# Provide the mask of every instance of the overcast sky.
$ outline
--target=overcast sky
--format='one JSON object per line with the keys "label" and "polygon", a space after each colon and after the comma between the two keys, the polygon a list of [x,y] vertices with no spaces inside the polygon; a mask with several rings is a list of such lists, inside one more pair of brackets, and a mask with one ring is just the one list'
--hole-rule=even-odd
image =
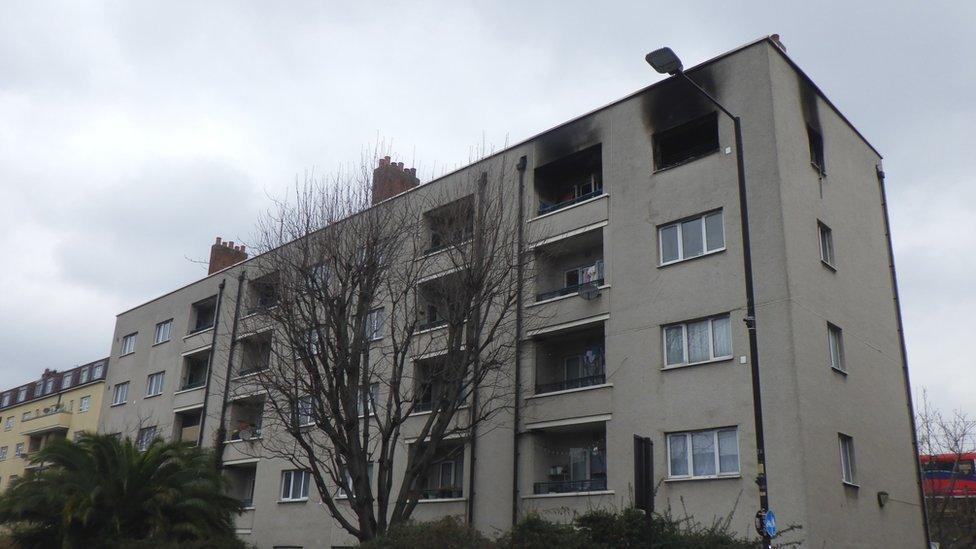
{"label": "overcast sky", "polygon": [[35,379],[45,367],[61,369],[108,355],[116,313],[205,275],[206,267],[189,259],[206,259],[214,236],[246,242],[256,216],[305,170],[330,171],[340,162],[357,162],[363,146],[383,136],[409,165],[414,158],[424,177],[468,162],[473,145],[513,143],[660,79],[642,60],[646,51],[670,44],[689,66],[766,34],[780,33],[790,55],[885,156],[891,215],[914,388],[924,386],[945,408],[962,407],[976,415],[976,367],[970,353],[976,296],[976,176],[973,169],[976,115],[976,4],[928,2],[914,8],[895,2],[749,2],[640,2],[384,3],[46,2],[7,0],[0,8],[0,389]]}

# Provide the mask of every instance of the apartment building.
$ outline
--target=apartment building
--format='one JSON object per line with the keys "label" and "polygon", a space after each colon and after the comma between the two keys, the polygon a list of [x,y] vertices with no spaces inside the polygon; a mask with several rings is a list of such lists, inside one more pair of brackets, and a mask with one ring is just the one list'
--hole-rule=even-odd
{"label": "apartment building", "polygon": [[0,392],[0,416],[2,423],[0,434],[0,489],[5,489],[11,481],[24,475],[27,470],[42,465],[33,465],[29,463],[39,450],[55,439],[73,439],[83,432],[96,432],[109,359],[105,358],[60,372],[56,370],[45,370],[41,378],[33,382]]}
{"label": "apartment building", "polygon": [[[440,462],[413,516],[419,520],[457,514],[489,533],[511,527],[512,518],[533,510],[558,519],[573,511],[624,506],[634,499],[634,435],[651,438],[656,508],[674,507],[707,523],[731,513],[734,529],[751,535],[758,504],[756,434],[733,123],[685,82],[671,77],[419,187],[414,173],[386,160],[377,168],[378,196],[393,204],[437,195],[438,189],[462,188],[487,168],[522,169],[523,185],[513,184],[510,209],[522,211],[526,261],[535,273],[524,293],[523,314],[533,319],[518,336],[520,392],[510,403],[519,414],[502,414],[475,440],[457,440],[458,452]],[[811,547],[922,547],[925,543],[918,471],[879,154],[799,68],[776,39],[763,38],[690,68],[686,73],[741,118],[749,216],[769,500],[781,524],[803,525],[797,536]],[[237,321],[274,296],[273,282],[253,277],[262,256],[248,259],[243,247],[219,241],[212,248],[210,275],[118,315],[100,429],[146,441],[157,435],[221,448],[233,492],[248,503],[238,522],[238,533],[260,547],[348,546],[354,542],[319,503],[306,473],[254,450],[261,433],[267,395],[246,389],[247,374],[266,366],[276,341],[269,332],[235,333]],[[443,240],[432,220],[429,250],[436,254]],[[436,314],[424,328],[438,329]]]}

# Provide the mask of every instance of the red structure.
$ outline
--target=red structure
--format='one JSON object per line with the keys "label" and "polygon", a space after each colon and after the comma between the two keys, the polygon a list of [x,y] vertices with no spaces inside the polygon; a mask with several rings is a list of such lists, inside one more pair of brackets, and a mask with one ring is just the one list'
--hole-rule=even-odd
{"label": "red structure", "polygon": [[959,454],[956,453],[920,456],[923,470],[923,487],[927,496],[976,497],[976,456],[976,452],[967,452]]}

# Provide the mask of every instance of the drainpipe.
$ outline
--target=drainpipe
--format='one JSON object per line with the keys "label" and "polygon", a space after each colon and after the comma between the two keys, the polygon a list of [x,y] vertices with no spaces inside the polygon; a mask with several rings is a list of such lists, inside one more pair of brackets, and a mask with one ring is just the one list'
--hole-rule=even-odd
{"label": "drainpipe", "polygon": [[[477,432],[478,424],[473,422],[471,426],[470,447],[471,461],[470,465],[467,510],[468,525],[474,525],[475,515],[475,484],[477,461]],[[482,172],[478,182],[478,211],[476,215],[476,225],[484,227],[484,206],[486,198],[487,178],[487,172]],[[479,384],[477,380],[480,373],[480,354],[474,358],[474,381],[472,389],[471,419],[476,418],[479,414]],[[484,251],[483,244],[483,238],[476,235],[472,245],[476,260],[481,264]],[[466,341],[467,349],[478,349],[479,341]],[[475,313],[479,316],[475,319],[475,323],[481,322],[480,313]]]}
{"label": "drainpipe", "polygon": [[201,415],[198,437],[197,446],[202,447],[206,413],[213,373],[213,362],[216,346],[220,317],[221,308],[223,295],[226,283],[226,279],[222,279],[220,283],[214,317],[214,322],[210,352],[208,358],[208,372],[203,401],[204,406]]}
{"label": "drainpipe", "polygon": [[515,389],[513,419],[513,472],[512,495],[512,525],[517,525],[520,508],[519,501],[520,496],[519,483],[520,448],[521,388],[521,364],[523,316],[524,266],[523,258],[524,252],[524,206],[525,198],[524,177],[527,164],[527,156],[522,155],[515,166],[518,171],[518,199],[517,264],[516,330],[515,355],[514,365],[515,373],[514,385]]}
{"label": "drainpipe", "polygon": [[907,358],[907,350],[904,335],[903,323],[897,281],[893,250],[890,231],[890,222],[887,208],[886,193],[884,183],[885,175],[880,165],[876,165],[876,172],[878,180],[884,224],[884,231],[886,239],[889,262],[889,270],[893,293],[893,302],[896,314],[897,326],[902,362],[902,367],[910,424],[917,484],[920,500],[924,532],[927,546],[930,540],[930,534],[924,490],[922,480],[922,471],[920,463],[919,449]]}
{"label": "drainpipe", "polygon": [[219,421],[215,438],[216,452],[216,458],[218,466],[222,466],[222,459],[225,445],[223,443],[226,436],[226,428],[225,423],[229,389],[234,353],[236,349],[240,314],[242,289],[246,274],[246,270],[242,270],[238,277],[238,285],[236,294],[234,316],[231,332],[228,354],[227,366],[224,383]]}

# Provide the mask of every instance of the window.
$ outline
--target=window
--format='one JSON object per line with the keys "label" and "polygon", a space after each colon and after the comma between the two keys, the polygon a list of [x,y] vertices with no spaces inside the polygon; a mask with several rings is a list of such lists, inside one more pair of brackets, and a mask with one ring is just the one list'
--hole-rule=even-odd
{"label": "window", "polygon": [[203,387],[207,384],[209,371],[210,350],[187,356],[184,360],[184,366],[180,386],[180,390],[189,390]]}
{"label": "window", "polygon": [[834,266],[834,250],[831,229],[823,223],[818,221],[818,227],[821,258],[824,263],[832,267]]}
{"label": "window", "polygon": [[602,284],[604,277],[604,264],[601,259],[591,264],[570,269],[564,272],[564,288],[576,288],[583,284],[593,283]]}
{"label": "window", "polygon": [[133,333],[123,337],[121,349],[120,356],[124,356],[129,354],[134,353],[137,335],[137,333]]}
{"label": "window", "polygon": [[846,372],[844,361],[842,338],[842,330],[838,327],[829,323],[827,325],[830,362],[831,368],[842,372]]}
{"label": "window", "polygon": [[813,166],[821,175],[825,175],[825,165],[823,140],[821,134],[812,127],[808,126],[807,130],[809,145],[810,161]]}
{"label": "window", "polygon": [[26,387],[21,387],[18,391],[17,402],[22,402],[27,398],[28,388]]}
{"label": "window", "polygon": [[17,443],[15,446],[15,457],[20,457],[23,455],[24,443]]}
{"label": "window", "polygon": [[723,212],[720,210],[663,226],[658,229],[659,241],[660,265],[664,265],[719,251],[725,249],[723,216]]}
{"label": "window", "polygon": [[146,451],[149,447],[156,435],[156,426],[148,426],[140,429],[137,436],[136,444],[139,451]]}
{"label": "window", "polygon": [[103,361],[98,363],[93,366],[93,371],[92,378],[95,379],[100,379],[103,375],[105,365]]}
{"label": "window", "polygon": [[50,377],[46,380],[45,385],[44,392],[45,394],[49,394],[54,391],[55,378],[51,377]]}
{"label": "window", "polygon": [[730,358],[732,355],[730,315],[725,314],[711,318],[666,326],[664,330],[664,339],[666,366],[677,366],[701,363],[719,359]]}
{"label": "window", "polygon": [[846,484],[856,485],[856,474],[855,455],[853,438],[847,435],[838,433],[841,457],[842,480]]}
{"label": "window", "polygon": [[8,446],[2,446],[4,447],[0,447],[0,460],[5,460],[7,456],[8,450]]}
{"label": "window", "polygon": [[737,428],[722,429],[668,434],[667,438],[669,458],[669,478],[714,478],[722,476],[739,474],[739,457]]}
{"label": "window", "polygon": [[129,382],[124,382],[115,385],[114,389],[113,400],[112,405],[121,405],[126,403],[128,390]]}
{"label": "window", "polygon": [[[353,484],[353,480],[348,470],[344,468],[343,473],[346,485],[349,488],[348,493],[355,495],[355,492]],[[348,497],[346,488],[342,486],[339,486],[336,493],[336,497],[341,498]],[[373,471],[373,463],[369,462],[367,465],[366,477],[367,475],[367,482],[371,482]]]}
{"label": "window", "polygon": [[34,389],[33,393],[35,399],[41,396],[43,391],[43,384],[40,382],[38,382],[34,384]]}
{"label": "window", "polygon": [[65,374],[64,374],[62,378],[61,387],[63,389],[69,388],[71,386],[72,378],[72,373],[70,372]]}
{"label": "window", "polygon": [[147,381],[146,396],[149,397],[161,394],[163,390],[165,376],[165,372],[159,372],[148,375]]}
{"label": "window", "polygon": [[11,394],[9,393],[4,393],[2,397],[2,401],[0,401],[0,407],[6,407],[10,404],[11,398]]}
{"label": "window", "polygon": [[308,499],[308,490],[309,472],[304,470],[289,470],[282,472],[281,501],[304,501]]}
{"label": "window", "polygon": [[30,419],[31,412],[29,411],[22,413],[22,422]]}
{"label": "window", "polygon": [[385,319],[385,313],[384,308],[380,307],[372,310],[368,313],[366,321],[366,330],[369,335],[369,339],[374,340],[382,339]]}
{"label": "window", "polygon": [[320,352],[319,343],[319,336],[318,329],[314,328],[310,328],[306,333],[300,334],[299,341],[299,346],[295,350],[296,356],[300,358],[317,356]]}
{"label": "window", "polygon": [[309,426],[314,424],[312,395],[305,395],[300,397],[296,401],[296,418],[299,427]]}
{"label": "window", "polygon": [[[375,410],[375,404],[378,400],[379,392],[379,383],[371,383],[369,387],[369,394],[367,404],[367,408],[368,414],[372,415]],[[357,416],[363,417],[360,409],[361,401],[357,401]]]}
{"label": "window", "polygon": [[171,335],[173,320],[171,319],[156,324],[154,339],[154,344],[158,344],[166,342],[171,339]]}
{"label": "window", "polygon": [[88,382],[89,380],[90,371],[88,367],[85,367],[81,369],[79,376],[79,384],[83,384]]}
{"label": "window", "polygon": [[12,429],[15,422],[15,416],[9,416],[6,420],[4,426],[4,431],[8,431]]}
{"label": "window", "polygon": [[211,297],[200,301],[191,305],[192,320],[190,333],[194,333],[212,328],[214,326],[216,315],[216,296]]}
{"label": "window", "polygon": [[656,169],[659,170],[679,165],[718,150],[719,144],[717,114],[713,112],[697,119],[655,134],[653,138],[654,152]]}
{"label": "window", "polygon": [[541,216],[603,195],[604,187],[602,177],[602,144],[596,144],[538,167],[535,172],[534,184],[539,203],[537,213]]}
{"label": "window", "polygon": [[89,395],[81,397],[79,404],[79,412],[83,412],[87,411],[90,407],[91,396]]}

